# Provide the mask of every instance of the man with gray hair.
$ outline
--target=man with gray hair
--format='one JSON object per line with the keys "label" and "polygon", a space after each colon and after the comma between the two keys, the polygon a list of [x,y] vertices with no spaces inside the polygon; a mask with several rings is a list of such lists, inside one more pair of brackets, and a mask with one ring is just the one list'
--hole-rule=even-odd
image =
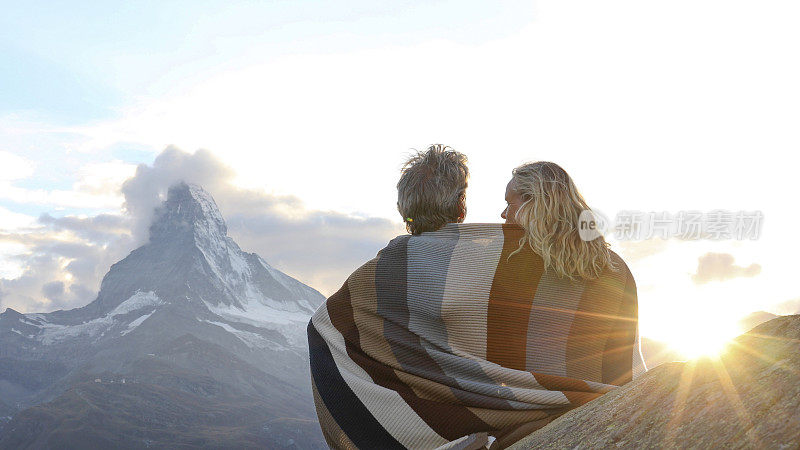
{"label": "man with gray hair", "polygon": [[397,185],[398,195],[397,207],[406,225],[408,232],[415,236],[427,231],[435,231],[448,223],[462,223],[466,215],[466,191],[469,175],[466,156],[450,147],[440,144],[433,144],[424,152],[417,152],[404,164],[400,179]]}

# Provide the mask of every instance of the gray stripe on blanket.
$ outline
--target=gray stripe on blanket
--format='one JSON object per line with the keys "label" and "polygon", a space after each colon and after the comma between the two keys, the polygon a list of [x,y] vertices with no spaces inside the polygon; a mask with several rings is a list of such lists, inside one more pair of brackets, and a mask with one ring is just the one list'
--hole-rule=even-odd
{"label": "gray stripe on blanket", "polygon": [[447,352],[451,351],[448,344],[446,327],[442,319],[441,310],[449,264],[455,247],[458,241],[458,234],[456,229],[454,233],[430,233],[436,237],[427,237],[426,233],[411,238],[408,243],[408,275],[407,273],[409,318],[408,328],[414,333]]}
{"label": "gray stripe on blanket", "polygon": [[[425,233],[411,238],[408,243],[408,256],[409,266],[408,277],[409,329],[422,338],[420,344],[447,377],[452,377],[454,385],[464,390],[455,389],[450,389],[458,399],[465,402],[475,402],[476,397],[464,391],[470,391],[498,397],[492,405],[497,408],[512,408],[504,399],[517,400],[512,390],[497,386],[498,382],[484,372],[482,366],[477,362],[467,358],[454,356],[450,347],[446,327],[442,317],[442,303],[444,298],[450,261],[459,256],[454,254],[459,240],[458,229],[446,227],[434,233]],[[484,398],[484,402],[491,401]]]}

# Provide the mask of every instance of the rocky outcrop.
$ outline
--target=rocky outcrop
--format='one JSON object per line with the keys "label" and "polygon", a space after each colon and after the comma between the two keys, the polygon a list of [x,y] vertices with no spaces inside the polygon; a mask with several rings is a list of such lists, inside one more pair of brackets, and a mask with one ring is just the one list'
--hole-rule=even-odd
{"label": "rocky outcrop", "polygon": [[800,315],[776,317],[734,340],[724,355],[718,359],[706,358],[694,361],[667,363],[657,367],[632,382],[566,414],[512,446],[516,449],[543,448],[770,448],[778,449],[800,448]]}

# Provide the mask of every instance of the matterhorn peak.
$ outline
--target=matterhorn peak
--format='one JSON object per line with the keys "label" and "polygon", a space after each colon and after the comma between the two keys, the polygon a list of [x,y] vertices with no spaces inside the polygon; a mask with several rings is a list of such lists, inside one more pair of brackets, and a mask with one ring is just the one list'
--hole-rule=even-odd
{"label": "matterhorn peak", "polygon": [[150,227],[150,241],[155,242],[163,239],[172,240],[178,239],[183,236],[196,235],[223,237],[227,234],[227,228],[224,220],[212,196],[199,185],[179,181],[168,189],[167,199],[156,210],[154,219]]}
{"label": "matterhorn peak", "polygon": [[[0,449],[54,445],[85,447],[85,442],[99,442],[101,447],[175,446],[196,444],[196,436],[223,436],[223,440],[205,441],[210,447],[323,448],[323,440],[315,423],[308,372],[306,328],[310,316],[325,299],[321,293],[274,268],[256,254],[244,252],[228,234],[225,222],[212,196],[198,185],[182,182],[169,187],[167,198],[155,209],[148,241],[111,266],[104,276],[96,300],[83,307],[46,313],[22,314],[10,309],[0,315]],[[197,414],[187,419],[186,413],[205,409],[220,412],[247,430],[230,438],[224,423],[219,432]],[[92,414],[102,411],[111,427],[96,426],[93,416],[80,417],[76,423],[85,424],[64,440],[61,432],[89,400]],[[153,420],[183,424],[174,434],[164,434],[160,427],[151,434],[142,434],[142,424]],[[16,410],[41,405],[29,412]]]}

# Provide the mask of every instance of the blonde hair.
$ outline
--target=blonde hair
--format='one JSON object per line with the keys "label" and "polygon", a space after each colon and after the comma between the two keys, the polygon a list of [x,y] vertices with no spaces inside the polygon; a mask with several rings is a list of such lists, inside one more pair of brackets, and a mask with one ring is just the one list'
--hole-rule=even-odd
{"label": "blonde hair", "polygon": [[590,279],[597,278],[606,267],[617,270],[609,245],[601,235],[590,241],[583,240],[579,233],[579,218],[582,212],[590,209],[571,178],[562,167],[552,162],[541,161],[522,165],[511,171],[515,189],[524,201],[516,213],[514,219],[525,231],[525,235],[520,241],[520,246],[512,255],[522,250],[526,244],[543,258],[545,268],[553,270],[559,277]]}
{"label": "blonde hair", "polygon": [[466,213],[465,196],[469,175],[466,156],[450,147],[440,144],[435,144],[428,147],[425,152],[417,152],[407,160],[402,169],[400,179],[397,184],[398,196],[397,206],[409,232],[415,235],[428,231],[436,231],[447,223],[462,222]]}

